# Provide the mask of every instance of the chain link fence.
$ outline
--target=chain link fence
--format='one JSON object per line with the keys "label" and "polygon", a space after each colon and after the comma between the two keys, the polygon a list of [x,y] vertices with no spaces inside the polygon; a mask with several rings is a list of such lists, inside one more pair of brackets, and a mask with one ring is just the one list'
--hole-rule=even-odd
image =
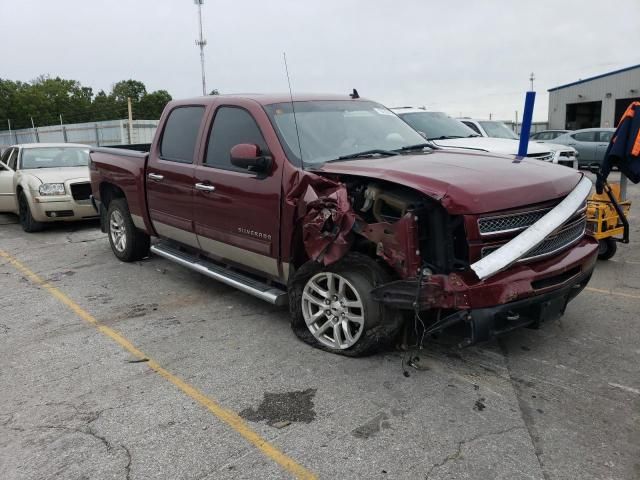
{"label": "chain link fence", "polygon": [[7,131],[0,131],[0,150],[14,144],[33,143],[78,143],[93,146],[124,145],[131,144],[146,144],[151,143],[158,125],[158,120],[132,120],[130,130],[128,120],[113,120],[97,122],[47,126]]}

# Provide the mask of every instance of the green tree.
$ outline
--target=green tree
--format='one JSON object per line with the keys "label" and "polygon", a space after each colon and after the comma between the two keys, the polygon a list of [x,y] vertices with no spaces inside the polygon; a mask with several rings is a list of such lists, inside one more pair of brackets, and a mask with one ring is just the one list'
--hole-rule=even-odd
{"label": "green tree", "polygon": [[113,85],[111,95],[118,102],[122,102],[126,103],[129,96],[134,103],[139,101],[147,93],[146,86],[142,82],[130,79],[118,82]]}
{"label": "green tree", "polygon": [[47,76],[43,75],[30,82],[14,81],[0,78],[0,130],[7,129],[7,119],[11,120],[12,127],[17,129],[31,127],[31,117],[37,127],[59,123],[61,114],[64,123],[76,123],[120,119],[127,118],[127,97],[132,99],[134,118],[158,119],[167,102],[171,100],[170,94],[165,89],[147,93],[146,87],[142,82],[130,79],[115,83],[109,93],[101,90],[94,94],[93,89],[82,85],[79,81]]}
{"label": "green tree", "polygon": [[171,95],[165,90],[159,90],[143,95],[135,108],[133,113],[135,118],[142,119],[159,119],[162,112],[167,103],[172,100]]}

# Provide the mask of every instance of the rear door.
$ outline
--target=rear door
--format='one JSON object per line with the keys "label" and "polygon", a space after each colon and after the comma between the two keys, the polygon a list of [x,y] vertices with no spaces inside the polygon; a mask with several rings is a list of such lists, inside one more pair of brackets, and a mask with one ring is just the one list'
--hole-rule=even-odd
{"label": "rear door", "polygon": [[586,131],[584,132],[578,132],[570,135],[570,139],[566,144],[573,147],[579,152],[579,164],[588,164],[596,161],[596,131]]}
{"label": "rear door", "polygon": [[15,189],[14,184],[15,171],[17,160],[18,148],[9,148],[2,156],[0,160],[3,165],[0,165],[0,212],[13,212],[17,210],[16,205]]}
{"label": "rear door", "polygon": [[247,170],[236,167],[230,163],[230,151],[233,146],[243,143],[258,145],[263,154],[271,151],[255,117],[260,116],[264,125],[268,120],[265,113],[259,106],[247,103],[244,107],[236,105],[218,105],[213,113],[212,125],[207,135],[202,162],[195,169],[194,216],[196,233],[202,250],[215,259],[240,266],[271,278],[279,279],[284,276],[278,261],[279,253],[281,178],[282,172],[274,159],[270,173],[259,176]]}
{"label": "rear door", "polygon": [[205,105],[178,105],[169,112],[159,139],[150,153],[146,172],[147,200],[151,221],[157,234],[193,247],[199,247],[193,225],[194,161],[198,154],[198,140],[202,134]]}

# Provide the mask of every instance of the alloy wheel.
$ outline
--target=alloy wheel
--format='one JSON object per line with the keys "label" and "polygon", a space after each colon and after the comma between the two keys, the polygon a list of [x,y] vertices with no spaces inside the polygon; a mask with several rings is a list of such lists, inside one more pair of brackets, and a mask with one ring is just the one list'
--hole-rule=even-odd
{"label": "alloy wheel", "polygon": [[364,330],[364,306],[359,293],[349,281],[339,274],[332,272],[321,272],[310,278],[305,285],[302,296],[302,313],[308,329],[319,342],[332,349],[347,349],[356,344]]}
{"label": "alloy wheel", "polygon": [[127,241],[126,236],[126,227],[123,215],[117,210],[113,210],[109,222],[109,227],[112,243],[115,249],[119,252],[123,252],[126,248]]}

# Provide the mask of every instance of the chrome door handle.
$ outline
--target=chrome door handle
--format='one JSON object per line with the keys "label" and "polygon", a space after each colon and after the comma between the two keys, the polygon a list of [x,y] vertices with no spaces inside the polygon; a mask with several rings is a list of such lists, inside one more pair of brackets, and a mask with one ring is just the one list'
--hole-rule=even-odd
{"label": "chrome door handle", "polygon": [[151,173],[149,173],[148,176],[149,179],[156,181],[160,181],[164,179],[164,176],[159,174]]}
{"label": "chrome door handle", "polygon": [[211,192],[215,191],[215,186],[208,184],[200,183],[196,183],[195,186],[196,189],[202,191],[207,192]]}

